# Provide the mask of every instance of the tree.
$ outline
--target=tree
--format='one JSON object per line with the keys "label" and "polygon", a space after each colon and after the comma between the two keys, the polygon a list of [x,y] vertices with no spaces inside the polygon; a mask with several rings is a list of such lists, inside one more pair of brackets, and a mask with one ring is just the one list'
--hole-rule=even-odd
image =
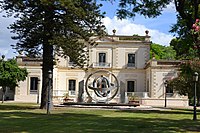
{"label": "tree", "polygon": [[173,47],[169,46],[164,46],[157,44],[153,44],[155,43],[151,44],[150,49],[150,58],[152,58],[154,56],[155,59],[165,59],[170,60],[168,59],[175,60],[176,54],[175,50],[173,50]]}
{"label": "tree", "polygon": [[23,51],[25,55],[32,56],[43,56],[42,76],[43,75],[41,103],[40,108],[45,108],[47,101],[47,94],[48,82],[50,82],[48,78],[48,72],[49,70],[53,71],[54,60],[55,54],[65,57],[69,56],[73,62],[82,67],[83,67],[86,62],[87,56],[87,52],[83,49],[87,46],[79,40],[82,40],[80,39],[88,41],[89,37],[95,34],[99,34],[103,33],[104,26],[102,26],[101,19],[104,15],[100,13],[99,7],[102,6],[96,4],[95,0],[78,0],[74,1],[62,0],[16,0],[12,1],[8,0],[4,0],[0,2],[1,8],[7,12],[7,16],[13,15],[18,18],[16,22],[11,25],[10,28],[11,30],[18,35],[12,38],[18,40],[17,44],[12,46],[19,52]]}
{"label": "tree", "polygon": [[[189,35],[182,38],[172,40],[170,45],[173,45],[175,49],[180,57],[179,58],[182,56],[189,60],[184,61],[180,66],[180,72],[181,72],[178,76],[178,77],[169,82],[169,86],[178,92],[180,93],[178,94],[184,95],[188,94],[189,99],[193,99],[192,98],[194,95],[194,85],[193,76],[194,72],[196,72],[200,73],[200,59],[199,61],[200,52],[199,48],[200,48],[199,42],[200,38],[200,21],[198,18],[193,25],[192,28],[191,32],[189,32],[193,34],[187,34]],[[200,81],[198,81],[197,84],[197,104],[200,105],[200,89],[199,84],[200,86]],[[183,25],[179,19],[180,27],[184,29],[183,26]],[[184,36],[184,32],[182,33],[179,34]],[[189,44],[190,42],[190,46]]]}
{"label": "tree", "polygon": [[[194,95],[194,83],[193,78],[194,72],[196,72],[200,73],[200,60],[198,59],[194,59],[192,60],[187,60],[182,62],[180,66],[180,73],[177,78],[174,79],[168,82],[169,83],[169,87],[178,92],[179,94],[184,95],[188,95],[189,99],[193,99],[192,98]],[[197,83],[197,104],[200,105],[200,79]]]}
{"label": "tree", "polygon": [[27,70],[24,68],[19,68],[17,64],[16,60],[13,59],[5,61],[5,59],[4,61],[5,56],[1,56],[3,57],[0,60],[0,85],[2,88],[2,102],[3,104],[5,95],[6,89],[6,87],[12,88],[16,88],[14,87],[18,86],[18,82],[23,81],[25,80],[28,74]]}
{"label": "tree", "polygon": [[[191,29],[188,28],[186,24],[186,22],[189,20],[182,19],[182,18],[178,16],[177,19],[177,23],[173,25],[170,31],[170,32],[175,33],[176,33],[177,37],[176,38],[171,40],[170,45],[173,46],[177,53],[177,58],[184,59],[192,59],[196,56],[200,56],[200,50],[197,51],[195,47],[199,47],[196,42],[197,40],[197,35],[196,37],[192,31],[191,33]],[[192,26],[191,28],[193,28]]]}
{"label": "tree", "polygon": [[184,39],[182,38],[175,38],[171,40],[170,45],[176,52],[176,58],[179,59],[192,59],[196,57],[196,55],[194,49],[194,43],[192,39],[191,35],[188,35],[188,37]]}
{"label": "tree", "polygon": [[194,52],[198,58],[200,55],[200,19],[196,19],[195,23],[193,24],[191,32],[194,38],[194,44],[193,48]]}

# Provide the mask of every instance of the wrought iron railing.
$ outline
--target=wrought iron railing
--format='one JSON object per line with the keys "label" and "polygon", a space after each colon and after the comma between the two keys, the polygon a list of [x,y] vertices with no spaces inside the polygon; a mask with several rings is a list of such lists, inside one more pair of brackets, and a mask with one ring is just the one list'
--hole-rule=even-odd
{"label": "wrought iron railing", "polygon": [[38,94],[38,90],[30,90],[30,94]]}
{"label": "wrought iron railing", "polygon": [[92,62],[92,67],[95,68],[110,68],[111,67],[111,63],[101,62],[94,62],[93,64]]}
{"label": "wrought iron railing", "polygon": [[67,91],[65,90],[53,90],[53,96],[58,97],[64,97],[66,95]]}
{"label": "wrought iron railing", "polygon": [[69,67],[76,66],[76,63],[74,62],[68,62],[68,65]]}
{"label": "wrought iron railing", "polygon": [[127,97],[136,96],[137,97],[144,98],[148,98],[149,96],[149,92],[126,92]]}
{"label": "wrought iron railing", "polygon": [[128,62],[127,67],[135,67],[135,63],[129,63]]}
{"label": "wrought iron railing", "polygon": [[74,91],[69,91],[69,95],[72,96],[76,95],[76,92]]}

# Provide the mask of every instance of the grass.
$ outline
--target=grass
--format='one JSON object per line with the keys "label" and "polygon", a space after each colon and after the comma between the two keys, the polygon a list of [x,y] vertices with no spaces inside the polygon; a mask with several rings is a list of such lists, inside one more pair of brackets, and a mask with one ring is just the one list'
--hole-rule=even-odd
{"label": "grass", "polygon": [[46,115],[46,110],[41,110],[34,104],[23,104],[5,103],[0,105],[0,133],[105,133],[146,133],[150,132],[155,133],[161,133],[188,132],[188,133],[192,132],[194,133],[200,132],[200,120],[195,121],[191,120],[193,115],[192,110],[185,110],[181,109],[177,110],[161,111],[142,111],[130,110],[126,111],[120,110],[113,110],[91,109],[65,107],[63,108],[55,108],[52,110],[50,115]]}

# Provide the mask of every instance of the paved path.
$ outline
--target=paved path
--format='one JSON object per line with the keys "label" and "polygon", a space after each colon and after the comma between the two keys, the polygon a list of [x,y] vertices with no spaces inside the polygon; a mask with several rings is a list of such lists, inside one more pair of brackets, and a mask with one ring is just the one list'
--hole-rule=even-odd
{"label": "paved path", "polygon": [[116,110],[172,110],[169,108],[165,108],[157,107],[147,106],[141,105],[136,107],[130,106],[93,106],[77,105],[55,105],[55,107],[70,107],[79,108],[98,109],[102,109],[109,110],[107,109],[111,110],[109,109]]}

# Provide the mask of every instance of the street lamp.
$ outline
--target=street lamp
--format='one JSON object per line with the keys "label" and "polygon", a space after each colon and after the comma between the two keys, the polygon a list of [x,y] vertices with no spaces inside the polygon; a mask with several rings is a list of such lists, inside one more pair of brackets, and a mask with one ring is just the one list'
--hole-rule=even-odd
{"label": "street lamp", "polygon": [[[6,86],[2,85],[2,103],[4,103],[5,95],[6,90]],[[2,55],[1,58],[2,72],[3,73],[4,73],[5,65],[4,63],[5,55]],[[3,75],[2,73],[1,77]]]}
{"label": "street lamp", "polygon": [[197,120],[196,109],[196,84],[198,80],[198,74],[196,71],[193,76],[194,86],[194,109],[193,116],[193,120]]}
{"label": "street lamp", "polygon": [[167,105],[167,89],[168,81],[166,79],[164,83],[165,89],[165,103],[164,107],[168,106]]}
{"label": "street lamp", "polygon": [[2,60],[6,59],[5,58],[5,55],[2,55]]}
{"label": "street lamp", "polygon": [[47,114],[50,114],[50,110],[51,98],[51,83],[53,75],[51,70],[49,70],[48,73],[49,82],[48,89],[48,97],[47,110]]}

